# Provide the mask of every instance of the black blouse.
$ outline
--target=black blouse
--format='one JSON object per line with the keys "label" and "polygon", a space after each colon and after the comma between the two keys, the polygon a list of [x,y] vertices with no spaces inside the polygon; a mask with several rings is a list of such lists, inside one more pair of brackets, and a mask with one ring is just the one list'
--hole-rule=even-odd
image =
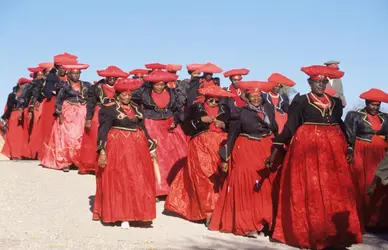
{"label": "black blouse", "polygon": [[10,117],[13,110],[17,109],[18,99],[16,96],[15,92],[13,92],[9,94],[7,99],[6,108],[5,112],[1,118],[4,120],[8,120]]}
{"label": "black blouse", "polygon": [[62,112],[62,107],[65,100],[69,102],[69,103],[78,104],[86,104],[86,100],[89,88],[90,88],[91,84],[88,82],[80,81],[80,91],[78,91],[74,90],[69,82],[67,82],[63,84],[57,96],[56,101],[56,115],[61,114]]}
{"label": "black blouse", "polygon": [[285,94],[279,94],[279,101],[277,105],[276,106],[273,104],[271,95],[268,93],[261,92],[263,103],[267,103],[270,104],[275,107],[277,111],[283,114],[284,113],[288,113],[289,109],[289,99],[287,95]]}
{"label": "black blouse", "polygon": [[24,108],[28,107],[28,103],[29,104],[32,97],[32,93],[34,88],[37,86],[36,81],[31,82],[33,83],[28,83],[24,88],[21,93],[18,99],[18,108],[24,109]]}
{"label": "black blouse", "polygon": [[103,79],[96,83],[97,84],[91,86],[89,89],[86,100],[87,106],[87,111],[86,120],[92,120],[96,106],[107,105],[113,102],[115,102],[115,98],[108,98],[103,88],[103,84],[105,84],[105,80]]}
{"label": "black blouse", "polygon": [[143,106],[144,117],[149,119],[158,120],[165,120],[170,118],[174,116],[174,120],[175,124],[183,123],[184,118],[184,111],[183,104],[180,100],[179,95],[174,89],[166,89],[169,93],[170,97],[170,101],[168,105],[164,108],[159,108],[154,101],[152,97],[152,86],[145,84],[142,87],[134,91],[132,95],[132,100],[139,105]]}
{"label": "black blouse", "polygon": [[[190,136],[196,136],[200,134],[209,130],[210,124],[202,122],[201,117],[208,115],[205,109],[204,104],[200,103],[195,103],[188,107],[187,115],[184,120],[184,124],[183,128],[185,133]],[[229,128],[230,112],[227,106],[219,104],[219,109],[217,119],[225,123],[225,127],[224,131],[227,132]]]}
{"label": "black blouse", "polygon": [[108,134],[111,128],[126,130],[132,130],[139,129],[143,130],[148,141],[149,150],[152,151],[156,150],[156,144],[154,140],[150,137],[145,127],[143,114],[141,106],[140,106],[132,102],[130,104],[135,114],[134,119],[129,118],[121,107],[118,103],[113,103],[109,106],[103,106],[99,112],[99,118],[98,139],[98,151],[105,149],[107,140]]}
{"label": "black blouse", "polygon": [[262,138],[267,137],[273,134],[277,135],[277,127],[275,119],[274,110],[272,106],[268,104],[264,104],[262,108],[268,119],[262,120],[256,111],[246,106],[240,108],[239,117],[235,120],[232,121],[229,130],[227,140],[224,144],[219,150],[219,154],[223,161],[227,162],[230,158],[236,139],[240,136],[246,137],[251,140],[255,140],[260,141]]}
{"label": "black blouse", "polygon": [[275,147],[282,148],[284,144],[288,145],[299,127],[304,124],[328,126],[339,125],[341,128],[346,138],[349,146],[349,141],[347,137],[346,127],[342,119],[343,109],[342,103],[339,98],[327,96],[332,104],[330,108],[325,111],[319,107],[314,104],[312,100],[310,100],[309,94],[300,96],[298,93],[294,98],[290,106],[288,115],[288,119],[281,134],[280,134],[273,139],[273,143]]}
{"label": "black blouse", "polygon": [[378,117],[380,118],[381,124],[381,128],[377,131],[373,130],[366,111],[365,109],[361,109],[356,111],[349,111],[346,116],[345,121],[346,126],[349,139],[351,146],[354,147],[356,139],[371,142],[373,135],[378,135],[384,137],[386,141],[388,137],[388,114],[381,112],[378,113]]}

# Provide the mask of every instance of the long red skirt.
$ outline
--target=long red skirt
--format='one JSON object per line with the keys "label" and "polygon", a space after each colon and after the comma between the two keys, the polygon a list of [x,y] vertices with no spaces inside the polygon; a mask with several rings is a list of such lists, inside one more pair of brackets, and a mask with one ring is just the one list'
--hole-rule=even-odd
{"label": "long red skirt", "polygon": [[30,140],[30,148],[34,151],[38,151],[38,158],[41,162],[43,159],[43,146],[48,144],[48,141],[50,138],[53,126],[55,119],[54,115],[55,111],[55,99],[54,97],[50,100],[44,99],[40,106],[41,110],[39,121],[37,122],[35,130]]}
{"label": "long red skirt", "polygon": [[351,174],[350,168],[346,160],[346,153],[347,147],[345,138],[339,126],[302,125],[297,131],[289,148],[282,168],[279,202],[273,238],[292,246],[304,248],[322,249],[326,247],[344,247],[356,243],[362,242],[362,236],[357,207],[355,189]]}
{"label": "long red skirt", "polygon": [[111,129],[108,135],[106,148],[107,160],[107,165],[103,168],[98,168],[96,172],[96,182],[97,186],[95,200],[93,210],[93,219],[102,221],[107,223],[121,221],[150,221],[156,218],[156,207],[155,178],[153,164],[148,147],[148,143],[143,131],[139,130],[135,132],[115,129]]}
{"label": "long red skirt", "polygon": [[93,173],[97,169],[98,165],[97,142],[99,122],[98,118],[100,107],[96,106],[92,121],[92,125],[89,131],[85,130],[83,137],[83,140],[81,148],[81,152],[82,158],[80,159],[79,170],[80,174]]}
{"label": "long red skirt", "polygon": [[377,136],[372,136],[372,142],[368,142],[360,140],[356,140],[354,154],[353,177],[357,183],[359,199],[362,217],[364,221],[364,225],[370,227],[379,226],[388,227],[388,186],[384,186],[379,183],[376,185],[376,189],[372,196],[365,195],[367,188],[372,181],[377,167],[384,158],[386,153],[387,143],[381,138]]}
{"label": "long red skirt", "polygon": [[29,131],[30,127],[30,123],[28,119],[28,108],[27,108],[23,110],[23,137],[24,139],[22,151],[22,156],[25,158],[30,159],[34,158],[31,151],[29,144],[30,136]]}
{"label": "long red skirt", "polygon": [[[227,233],[232,233],[238,235],[246,235],[251,231],[261,231],[265,225],[271,226],[273,210],[272,197],[272,181],[273,175],[269,169],[264,166],[265,159],[270,156],[272,143],[271,137],[264,138],[260,141],[255,140],[251,140],[245,137],[237,137],[233,151],[231,161],[231,168],[228,174],[228,178],[223,186],[221,193],[213,213],[209,229]],[[260,188],[254,189],[257,181]]]}
{"label": "long red skirt", "polygon": [[156,150],[157,154],[157,160],[161,178],[161,184],[156,183],[156,195],[160,196],[169,194],[170,185],[180,169],[186,165],[188,147],[188,143],[181,127],[179,126],[171,132],[167,131],[173,122],[173,118],[165,120],[158,120],[146,119],[145,122],[146,127],[149,134],[152,139],[157,140],[157,146]]}
{"label": "long red skirt", "polygon": [[36,158],[38,154],[39,149],[35,144],[37,140],[37,138],[41,138],[39,126],[38,124],[40,117],[42,109],[39,102],[36,102],[36,104],[33,113],[33,118],[32,127],[30,130],[31,132],[29,142],[29,147],[31,151],[32,158]]}
{"label": "long red skirt", "polygon": [[275,109],[275,120],[278,126],[278,131],[279,135],[281,133],[288,118],[288,114],[287,113],[283,113],[283,114],[279,112]]}
{"label": "long red skirt", "polygon": [[180,170],[177,176],[170,187],[170,192],[165,203],[165,209],[179,214],[189,220],[193,221],[197,221],[205,219],[213,212],[216,203],[218,199],[221,183],[221,178],[218,172],[218,166],[220,162],[220,157],[218,151],[222,143],[226,138],[226,133],[206,132],[194,137],[193,137],[189,143],[187,166]]}
{"label": "long red skirt", "polygon": [[23,126],[19,125],[19,115],[24,112],[21,110],[13,110],[7,124],[7,132],[4,145],[1,153],[5,156],[11,159],[22,159],[23,150],[25,141],[24,131]]}
{"label": "long red skirt", "polygon": [[43,158],[41,162],[44,167],[55,169],[62,169],[72,165],[79,166],[81,156],[80,152],[84,130],[86,111],[86,106],[79,104],[71,104],[65,101],[63,105],[62,112],[64,119],[63,123],[59,125],[59,119],[56,119],[53,126],[51,135],[47,144],[43,146],[42,154]]}

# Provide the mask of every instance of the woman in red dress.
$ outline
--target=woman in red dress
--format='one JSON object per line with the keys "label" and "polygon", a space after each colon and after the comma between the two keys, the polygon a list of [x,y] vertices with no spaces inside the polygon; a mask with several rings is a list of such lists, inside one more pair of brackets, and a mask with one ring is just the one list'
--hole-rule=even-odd
{"label": "woman in red dress", "polygon": [[158,144],[157,151],[157,157],[156,161],[158,166],[156,170],[156,194],[158,197],[168,195],[170,185],[180,168],[184,167],[186,163],[188,145],[185,134],[180,126],[184,119],[183,106],[179,99],[178,93],[173,89],[167,87],[166,84],[177,80],[178,76],[164,71],[155,71],[144,77],[145,84],[133,93],[132,100],[143,107],[146,128],[151,137],[156,140]]}
{"label": "woman in red dress", "polygon": [[284,86],[289,87],[293,87],[296,83],[284,76],[278,73],[273,73],[268,79],[268,81],[275,84],[273,89],[267,93],[262,94],[263,101],[270,104],[274,108],[275,112],[275,117],[278,128],[278,133],[281,133],[283,129],[288,117],[287,113],[288,113],[290,103],[287,94],[281,94],[280,91]]}
{"label": "woman in red dress", "polygon": [[170,192],[165,203],[165,209],[176,213],[191,221],[197,221],[206,220],[208,223],[218,198],[222,177],[218,171],[218,165],[220,162],[218,151],[221,145],[225,140],[228,127],[229,115],[230,113],[225,106],[219,104],[219,98],[224,97],[234,97],[234,95],[214,85],[209,87],[200,89],[199,93],[204,96],[204,99],[198,99],[198,101],[189,107],[187,116],[184,123],[185,132],[192,137],[189,143],[187,162],[187,166],[181,169],[170,187]]}
{"label": "woman in red dress", "polygon": [[[270,104],[266,103],[262,106],[261,91],[268,91],[273,88],[273,84],[258,81],[242,82],[237,83],[240,90],[247,89],[246,99],[249,101],[246,106],[240,108],[239,116],[236,121],[231,122],[231,126],[228,132],[228,137],[227,141],[220,149],[219,154],[222,159],[221,169],[226,172],[228,171],[228,175],[213,213],[209,229],[227,233],[252,237],[258,237],[257,231],[262,231],[265,226],[271,227],[273,212],[271,171],[264,164],[264,162],[271,152],[273,134],[277,131],[274,112],[275,112]],[[228,170],[228,164],[231,168]]]}
{"label": "woman in red dress", "polygon": [[22,159],[24,150],[26,143],[26,134],[27,128],[24,128],[23,119],[23,109],[18,107],[18,100],[23,90],[27,84],[31,83],[31,80],[26,78],[20,78],[17,83],[17,85],[12,93],[10,93],[8,97],[5,111],[2,117],[1,117],[6,123],[7,132],[4,145],[2,149],[1,153],[7,157],[12,160],[17,159]]}
{"label": "woman in red dress", "polygon": [[237,107],[243,107],[246,105],[245,94],[238,86],[238,82],[242,80],[243,79],[243,75],[246,75],[250,73],[249,69],[233,69],[228,71],[224,72],[224,77],[229,77],[229,78],[231,82],[230,86],[226,89],[227,91],[232,93],[236,96],[234,99],[234,105]]}
{"label": "woman in red dress", "polygon": [[98,145],[99,158],[98,163],[99,167],[96,173],[97,186],[95,200],[93,210],[93,219],[108,223],[121,222],[122,228],[129,228],[129,221],[151,221],[156,218],[155,189],[155,179],[152,159],[150,153],[154,154],[156,150],[156,143],[150,138],[144,125],[144,119],[141,107],[131,101],[132,91],[141,86],[142,80],[130,79],[118,79],[115,85],[117,103],[112,103],[108,106],[102,106],[99,114]]}
{"label": "woman in red dress", "polygon": [[358,213],[356,196],[350,168],[348,163],[352,160],[352,146],[347,142],[345,125],[342,120],[343,107],[340,99],[328,96],[324,92],[329,78],[341,78],[344,73],[340,71],[323,66],[302,67],[303,72],[310,76],[308,81],[312,91],[305,95],[295,97],[290,107],[288,120],[281,134],[275,137],[273,141],[274,149],[266,164],[270,168],[278,152],[284,149],[284,145],[289,145],[281,174],[279,203],[273,235],[274,239],[289,245],[301,248],[323,249],[327,247],[343,247],[362,242],[361,228]]}
{"label": "woman in red dress", "polygon": [[383,185],[379,182],[376,183],[376,188],[372,196],[365,195],[367,188],[374,178],[375,170],[384,158],[388,146],[387,142],[388,134],[388,114],[380,112],[380,108],[381,102],[388,102],[388,94],[378,89],[372,89],[360,95],[360,98],[365,100],[365,108],[355,111],[349,111],[346,117],[345,122],[348,128],[350,141],[354,149],[354,156],[353,177],[357,184],[358,190],[358,194],[361,211],[360,215],[365,227],[388,227],[388,187]]}
{"label": "woman in red dress", "polygon": [[79,173],[81,174],[94,173],[97,168],[97,163],[98,157],[96,140],[97,142],[97,133],[99,124],[98,119],[98,113],[101,107],[101,106],[108,105],[115,101],[115,94],[114,85],[118,77],[126,78],[130,75],[119,68],[115,66],[110,66],[103,70],[97,70],[98,75],[105,78],[89,88],[86,100],[87,113],[86,116],[85,129],[81,149],[81,157],[79,166]]}
{"label": "woman in red dress", "polygon": [[90,66],[86,64],[77,64],[75,65],[65,65],[62,67],[68,71],[68,81],[64,82],[56,98],[56,109],[55,114],[57,118],[54,123],[48,143],[43,146],[41,165],[47,168],[62,170],[67,173],[72,165],[78,168],[81,157],[80,153],[84,130],[86,111],[86,99],[88,91],[90,87],[90,83],[79,80],[82,69],[86,69]]}

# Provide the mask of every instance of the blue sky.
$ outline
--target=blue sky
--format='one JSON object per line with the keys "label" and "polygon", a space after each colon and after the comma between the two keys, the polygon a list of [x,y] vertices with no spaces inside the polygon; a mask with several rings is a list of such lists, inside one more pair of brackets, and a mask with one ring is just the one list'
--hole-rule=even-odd
{"label": "blue sky", "polygon": [[[39,62],[51,61],[55,54],[66,52],[78,55],[80,62],[91,64],[90,68],[81,75],[83,80],[91,81],[99,79],[95,71],[114,64],[127,71],[134,68],[141,68],[146,63],[154,62],[182,64],[212,62],[227,70],[233,68],[246,67],[252,71],[245,79],[264,80],[273,72],[280,72],[297,82],[297,90],[303,93],[308,91],[306,76],[299,70],[303,66],[321,64],[328,60],[341,60],[340,68],[346,72],[343,81],[346,95],[350,107],[359,103],[359,94],[373,86],[388,91],[388,1],[337,0],[315,1],[309,0],[287,1],[263,1],[259,0],[231,1],[211,0],[183,1],[178,0],[152,1],[96,1],[2,0],[0,4],[0,52],[1,84],[0,107],[5,106],[6,98],[19,77],[28,75],[27,67],[36,66]],[[186,71],[181,71],[181,78],[186,78]],[[228,81],[222,78],[222,84],[226,85]]]}

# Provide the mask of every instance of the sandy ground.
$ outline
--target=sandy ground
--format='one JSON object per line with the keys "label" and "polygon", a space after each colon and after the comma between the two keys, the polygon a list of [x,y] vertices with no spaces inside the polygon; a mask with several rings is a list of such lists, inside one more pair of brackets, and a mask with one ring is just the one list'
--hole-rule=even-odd
{"label": "sandy ground", "polygon": [[[0,249],[156,249],[192,249],[196,250],[209,249],[295,249],[278,243],[272,243],[266,238],[253,239],[215,232],[208,231],[202,224],[191,223],[182,219],[162,214],[163,210],[163,202],[157,203],[157,218],[154,222],[152,228],[131,228],[125,231],[119,227],[103,226],[100,222],[92,221],[91,206],[95,191],[95,176],[81,176],[75,171],[68,173],[40,168],[37,161],[15,161],[1,160],[0,165]],[[388,249],[388,236],[365,235],[363,245],[354,246],[350,249],[366,250],[371,249]]]}

